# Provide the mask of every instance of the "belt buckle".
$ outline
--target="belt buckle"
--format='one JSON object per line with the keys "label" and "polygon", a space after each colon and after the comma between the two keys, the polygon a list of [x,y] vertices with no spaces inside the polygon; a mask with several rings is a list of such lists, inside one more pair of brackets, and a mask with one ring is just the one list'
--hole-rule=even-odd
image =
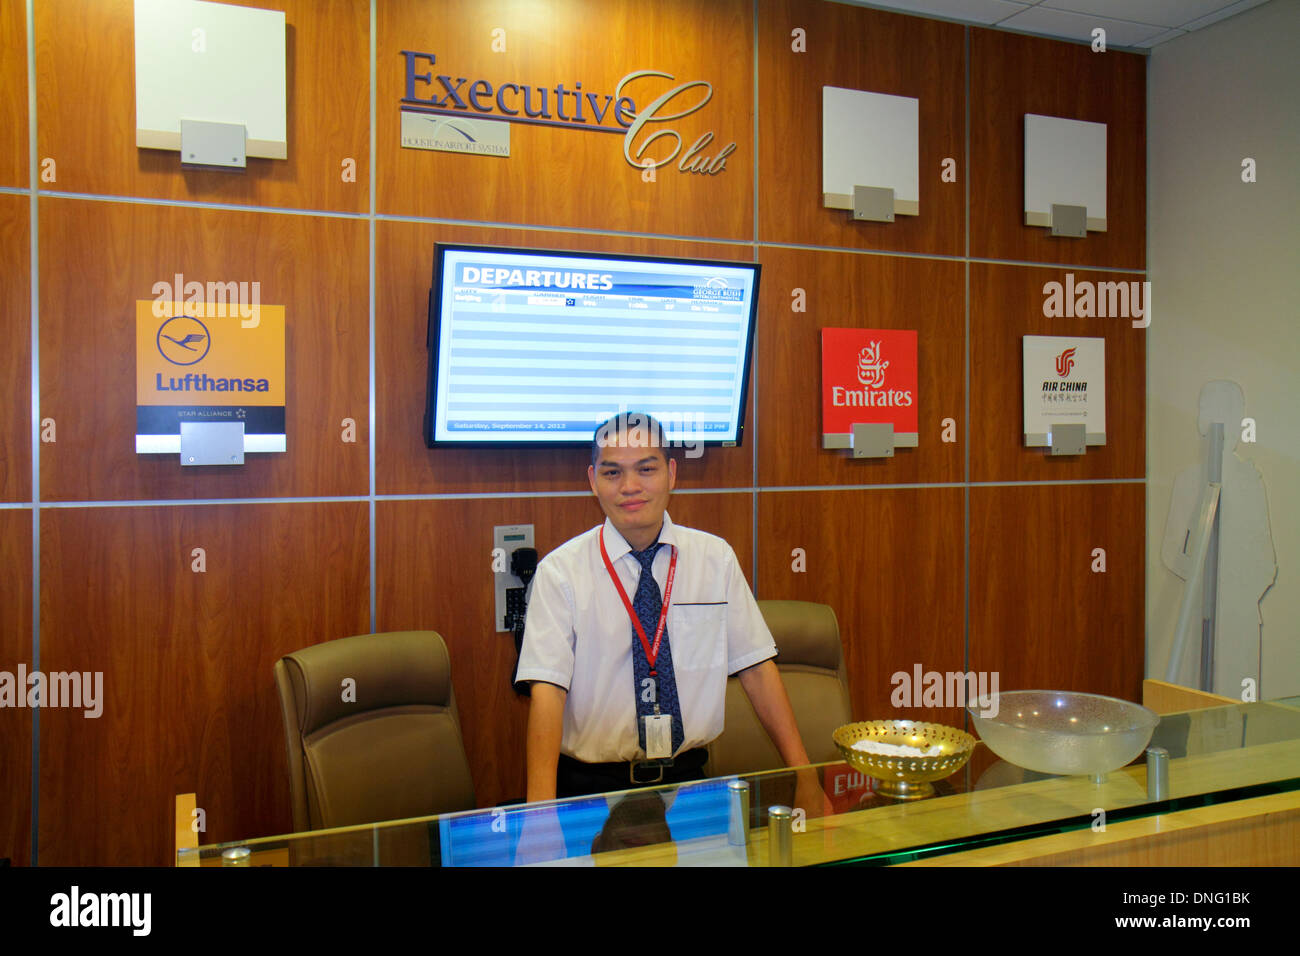
{"label": "belt buckle", "polygon": [[[629,762],[629,779],[631,783],[643,786],[657,784],[663,781],[664,770],[672,761],[654,760],[634,761]],[[640,780],[637,775],[637,767],[649,767],[657,769],[658,773],[654,779]]]}

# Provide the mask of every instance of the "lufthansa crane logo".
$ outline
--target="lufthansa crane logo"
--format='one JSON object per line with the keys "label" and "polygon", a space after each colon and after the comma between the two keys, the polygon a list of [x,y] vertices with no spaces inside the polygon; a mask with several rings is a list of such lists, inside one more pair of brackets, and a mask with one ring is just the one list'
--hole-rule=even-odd
{"label": "lufthansa crane logo", "polygon": [[167,361],[175,365],[186,366],[197,364],[207,355],[212,339],[207,328],[198,318],[181,315],[170,318],[161,325],[157,334],[157,346],[160,353]]}
{"label": "lufthansa crane logo", "polygon": [[1074,365],[1074,356],[1076,352],[1076,348],[1072,347],[1063,351],[1056,359],[1056,370],[1058,375],[1063,378],[1068,376]]}
{"label": "lufthansa crane logo", "polygon": [[880,355],[881,349],[879,340],[868,344],[860,352],[857,363],[857,376],[860,383],[871,388],[881,388],[884,384],[884,373],[891,363],[887,361],[881,361]]}

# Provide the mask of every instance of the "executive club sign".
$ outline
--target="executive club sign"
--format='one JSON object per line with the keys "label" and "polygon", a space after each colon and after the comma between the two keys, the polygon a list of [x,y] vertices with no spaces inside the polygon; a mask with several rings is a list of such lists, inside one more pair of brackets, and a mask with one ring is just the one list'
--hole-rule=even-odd
{"label": "executive club sign", "polygon": [[737,150],[735,141],[718,148],[713,131],[705,131],[688,145],[673,123],[704,109],[712,99],[713,85],[703,79],[680,82],[674,75],[658,70],[637,70],[624,75],[611,90],[584,88],[582,80],[548,86],[484,77],[473,78],[437,72],[436,54],[403,50],[404,94],[401,100],[402,146],[501,156],[509,156],[509,123],[620,135],[625,162],[639,170],[658,169],[674,162],[679,172],[713,176],[725,172],[727,158]]}

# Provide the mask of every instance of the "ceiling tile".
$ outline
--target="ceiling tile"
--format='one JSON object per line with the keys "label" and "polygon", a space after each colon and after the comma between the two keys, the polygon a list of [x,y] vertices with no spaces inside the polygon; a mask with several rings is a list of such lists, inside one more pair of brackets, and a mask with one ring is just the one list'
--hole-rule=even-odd
{"label": "ceiling tile", "polygon": [[994,24],[1029,7],[1031,3],[1008,0],[839,0],[857,5],[891,9],[986,25]]}
{"label": "ceiling tile", "polygon": [[[1239,0],[1239,2],[1233,3],[1216,12],[1185,24],[1180,24],[1185,30],[1195,30],[1242,12],[1265,2],[1267,0]],[[1294,2],[1294,0],[1279,0],[1279,2]]]}
{"label": "ceiling tile", "polygon": [[[1107,44],[1129,48],[1149,48],[1261,4],[1268,0],[1099,0],[1037,0],[1031,3],[1020,0],[830,0],[840,3],[923,15],[1081,41],[1091,41],[1091,30],[1099,25],[1107,30]],[[1298,0],[1277,0],[1291,4]]]}
{"label": "ceiling tile", "polygon": [[1040,6],[1065,10],[1082,14],[1168,27],[1178,27],[1187,22],[1214,12],[1234,1],[1232,0],[1044,0]]}
{"label": "ceiling tile", "polygon": [[1104,28],[1106,32],[1106,42],[1108,46],[1135,47],[1141,42],[1165,32],[1164,28],[1060,11],[1039,6],[1033,7],[1002,22],[998,25],[1010,29],[1088,42],[1092,40],[1092,30],[1098,27]]}
{"label": "ceiling tile", "polygon": [[1153,38],[1139,43],[1137,47],[1144,48],[1152,48],[1160,44],[1184,35],[1189,31],[1176,29],[1172,29]]}

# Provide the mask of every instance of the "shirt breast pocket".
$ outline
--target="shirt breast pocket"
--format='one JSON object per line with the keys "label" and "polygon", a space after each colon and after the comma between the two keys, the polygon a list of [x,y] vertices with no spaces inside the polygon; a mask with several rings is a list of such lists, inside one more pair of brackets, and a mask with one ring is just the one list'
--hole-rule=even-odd
{"label": "shirt breast pocket", "polygon": [[726,628],[727,602],[693,604],[673,604],[670,609],[668,625],[674,670],[709,670],[725,667],[727,639]]}

